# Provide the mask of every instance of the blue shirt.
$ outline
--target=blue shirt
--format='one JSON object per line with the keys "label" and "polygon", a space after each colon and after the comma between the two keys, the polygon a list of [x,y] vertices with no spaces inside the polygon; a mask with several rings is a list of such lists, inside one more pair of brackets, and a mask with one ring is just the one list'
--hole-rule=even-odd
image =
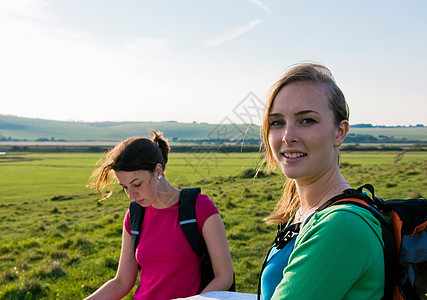
{"label": "blue shirt", "polygon": [[277,286],[283,278],[283,272],[288,263],[290,255],[293,250],[296,239],[298,234],[295,233],[290,241],[285,245],[283,249],[277,249],[277,247],[273,247],[269,254],[267,259],[267,263],[262,273],[261,278],[261,294],[264,300],[270,300]]}

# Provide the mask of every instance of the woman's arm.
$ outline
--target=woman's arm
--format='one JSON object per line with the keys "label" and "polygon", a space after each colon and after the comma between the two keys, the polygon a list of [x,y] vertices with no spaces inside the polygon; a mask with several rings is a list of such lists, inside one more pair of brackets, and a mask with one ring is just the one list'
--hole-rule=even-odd
{"label": "woman's arm", "polygon": [[123,226],[122,242],[122,246],[118,269],[115,277],[107,282],[103,285],[96,291],[90,296],[86,299],[90,300],[99,299],[120,299],[127,295],[133,287],[135,283],[137,274],[138,274],[137,263],[134,257],[132,237]]}
{"label": "woman's arm", "polygon": [[219,214],[213,214],[205,222],[202,229],[202,234],[205,241],[212,264],[215,277],[205,288],[201,293],[205,293],[211,291],[215,291],[228,290],[233,282],[233,270],[231,258],[226,236],[224,225]]}

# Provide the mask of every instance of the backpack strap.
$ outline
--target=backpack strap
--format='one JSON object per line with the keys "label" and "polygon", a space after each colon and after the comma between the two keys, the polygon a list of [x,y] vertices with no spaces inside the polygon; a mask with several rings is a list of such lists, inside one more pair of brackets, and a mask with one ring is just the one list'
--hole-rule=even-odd
{"label": "backpack strap", "polygon": [[[129,207],[130,226],[133,243],[134,251],[134,256],[136,253],[136,249],[138,245],[140,238],[142,225],[145,213],[145,208],[140,205],[134,201],[131,201]],[[139,271],[142,267],[138,264]]]}
{"label": "backpack strap", "polygon": [[[181,190],[180,194],[178,219],[182,230],[185,236],[195,253],[201,258],[202,264],[202,277],[199,292],[201,292],[210,282],[214,278],[214,274],[209,254],[204,240],[202,235],[199,231],[196,217],[195,206],[198,195],[202,190],[199,188],[186,188]],[[229,290],[235,292],[235,278],[233,272],[233,282]]]}
{"label": "backpack strap", "polygon": [[196,217],[195,206],[198,195],[202,190],[199,188],[187,188],[181,190],[180,194],[178,218],[181,228],[185,236],[193,250],[201,259],[202,267],[202,276],[199,291],[200,292],[207,286],[214,276],[212,265],[204,239],[199,231]]}
{"label": "backpack strap", "polygon": [[192,248],[197,255],[201,257],[205,253],[207,253],[206,245],[205,245],[198,228],[195,209],[196,200],[201,190],[200,188],[185,188],[187,189],[182,189],[180,193],[178,219],[182,230],[185,236],[189,242]]}
{"label": "backpack strap", "polygon": [[[374,189],[372,185],[365,185],[356,190],[351,189],[345,190],[343,194],[336,196],[329,200],[315,211],[320,211],[332,205],[347,204],[357,205],[358,206],[369,210],[380,223],[382,231],[382,237],[384,244],[383,253],[384,251],[385,281],[385,285],[383,299],[393,299],[393,291],[397,280],[396,277],[398,274],[398,253],[395,238],[393,234],[393,230],[386,218],[380,213],[379,209],[382,209],[386,207],[384,201],[374,195]],[[372,198],[363,193],[363,188],[367,188],[371,192]]]}
{"label": "backpack strap", "polygon": [[358,190],[352,189],[347,189],[343,191],[343,193],[332,198],[327,201],[316,210],[316,211],[320,211],[340,201],[341,204],[345,204],[341,202],[345,201],[343,200],[347,200],[350,198],[355,201],[351,202],[353,203],[356,202],[360,204],[365,208],[371,206],[375,207],[377,209],[378,207],[376,202],[367,195]]}

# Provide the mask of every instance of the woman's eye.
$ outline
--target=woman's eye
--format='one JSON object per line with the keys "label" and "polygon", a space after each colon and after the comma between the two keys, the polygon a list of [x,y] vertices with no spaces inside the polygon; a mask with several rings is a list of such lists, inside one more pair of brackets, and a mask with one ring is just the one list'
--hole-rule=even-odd
{"label": "woman's eye", "polygon": [[284,124],[284,122],[282,121],[276,120],[271,122],[271,126],[280,126]]}
{"label": "woman's eye", "polygon": [[135,184],[134,187],[140,187],[141,185],[141,183],[137,184]]}
{"label": "woman's eye", "polygon": [[306,125],[311,125],[316,123],[317,122],[313,119],[309,118],[305,119],[301,122]]}

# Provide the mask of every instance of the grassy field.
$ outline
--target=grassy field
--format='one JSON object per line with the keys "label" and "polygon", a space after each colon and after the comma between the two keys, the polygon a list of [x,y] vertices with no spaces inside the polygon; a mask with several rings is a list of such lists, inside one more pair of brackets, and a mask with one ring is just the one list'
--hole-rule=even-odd
{"label": "grassy field", "polygon": [[[86,188],[87,181],[100,155],[71,153],[53,154],[10,154],[0,156],[0,183],[0,299],[81,299],[88,295],[115,274],[119,257],[123,217],[129,202],[120,190],[111,199],[98,203],[99,196]],[[252,153],[242,154],[195,153],[184,154],[172,153],[166,171],[167,178],[176,186],[201,186],[203,192],[210,196],[220,211],[225,224],[236,275],[237,291],[255,293],[258,273],[264,256],[275,234],[275,228],[264,224],[262,219],[267,216],[280,196],[284,177],[277,171],[254,180],[249,170],[255,168],[259,161],[259,154]],[[427,197],[427,154],[423,152],[407,152],[395,163],[398,153],[343,152],[341,159],[343,173],[354,187],[364,183],[372,183],[376,188],[377,194],[385,199],[403,197]]]}

